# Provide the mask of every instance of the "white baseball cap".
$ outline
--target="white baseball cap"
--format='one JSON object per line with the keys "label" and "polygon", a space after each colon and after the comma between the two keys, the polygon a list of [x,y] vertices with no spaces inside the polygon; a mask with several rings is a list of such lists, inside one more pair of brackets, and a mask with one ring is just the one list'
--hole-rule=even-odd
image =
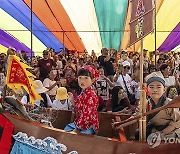
{"label": "white baseball cap", "polygon": [[130,66],[130,63],[127,61],[125,61],[121,63],[123,64],[121,65],[126,66]]}

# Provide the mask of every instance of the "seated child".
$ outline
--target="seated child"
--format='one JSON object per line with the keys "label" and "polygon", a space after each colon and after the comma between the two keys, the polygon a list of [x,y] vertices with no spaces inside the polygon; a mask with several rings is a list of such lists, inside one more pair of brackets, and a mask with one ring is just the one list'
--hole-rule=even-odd
{"label": "seated child", "polygon": [[109,78],[105,76],[105,71],[103,67],[101,66],[97,68],[100,73],[100,77],[99,78],[95,83],[95,85],[97,90],[97,94],[99,97],[100,95],[102,99],[103,99],[106,106],[106,110],[109,111],[113,110],[110,108],[112,108],[110,97],[110,88],[111,90],[114,86],[114,85]]}
{"label": "seated child", "polygon": [[[147,116],[147,124],[146,133],[147,137],[152,133],[156,132],[160,132],[160,135],[165,137],[166,136],[176,138],[176,137],[180,137],[180,113],[177,109],[173,108],[168,108],[152,114],[151,114]],[[158,75],[157,77],[156,71],[147,76],[147,86],[149,93],[150,98],[148,101],[148,105],[147,110],[151,110],[162,106],[168,104],[170,101],[170,99],[166,97],[165,91],[166,93],[165,85],[165,81],[163,77],[163,76]],[[139,135],[140,134],[136,133],[135,138],[138,139]],[[162,140],[165,138],[161,138]]]}
{"label": "seated child", "polygon": [[70,131],[79,132],[85,134],[95,134],[95,132],[97,132],[99,128],[99,124],[97,108],[98,108],[98,100],[97,96],[94,91],[92,85],[98,78],[99,77],[99,73],[96,68],[92,67],[93,66],[86,65],[81,68],[78,73],[78,83],[82,90],[81,94],[78,96],[77,100],[74,100],[73,94],[69,94],[70,99],[72,103],[75,101],[75,119],[73,123],[68,124],[65,128],[66,131]]}
{"label": "seated child", "polygon": [[60,87],[57,89],[57,93],[54,102],[53,100],[52,108],[55,108],[63,110],[72,110],[73,106],[68,98],[68,96],[67,89],[64,87]]}

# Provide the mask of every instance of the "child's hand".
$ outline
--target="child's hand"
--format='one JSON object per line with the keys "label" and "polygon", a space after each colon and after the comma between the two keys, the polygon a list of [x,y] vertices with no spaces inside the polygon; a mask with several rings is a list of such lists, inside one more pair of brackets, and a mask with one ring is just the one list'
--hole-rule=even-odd
{"label": "child's hand", "polygon": [[74,103],[74,97],[72,93],[70,92],[68,92],[68,98],[72,104],[72,105],[76,105]]}

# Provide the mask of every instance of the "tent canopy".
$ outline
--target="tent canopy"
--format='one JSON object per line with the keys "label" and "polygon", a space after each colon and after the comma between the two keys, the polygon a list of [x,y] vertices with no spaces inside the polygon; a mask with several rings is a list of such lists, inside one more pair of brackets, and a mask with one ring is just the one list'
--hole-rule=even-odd
{"label": "tent canopy", "polygon": [[[131,2],[127,0],[85,0],[87,1],[81,0],[38,0],[34,1],[28,0],[1,0],[0,7],[0,14],[1,18],[0,23],[0,48],[1,52],[10,46],[15,48],[18,50],[25,50],[30,56],[31,48],[31,20],[32,22],[32,31],[33,35],[32,44],[32,49],[35,55],[41,55],[43,50],[47,48],[53,48],[57,52],[61,51],[64,47],[65,48],[83,53],[86,49],[90,54],[93,49],[99,55],[102,47],[113,48],[117,50],[127,49],[130,51],[138,51],[140,46],[139,42],[129,47],[130,29],[129,24],[131,13]],[[176,52],[180,51],[180,45],[179,22],[180,16],[179,12],[180,6],[178,0],[168,1],[170,0],[158,0],[156,3],[156,46],[160,52],[176,51]],[[144,44],[144,48],[154,52],[155,48],[155,42],[154,33],[147,35],[143,40]],[[32,11],[32,21],[31,18],[31,9]]]}

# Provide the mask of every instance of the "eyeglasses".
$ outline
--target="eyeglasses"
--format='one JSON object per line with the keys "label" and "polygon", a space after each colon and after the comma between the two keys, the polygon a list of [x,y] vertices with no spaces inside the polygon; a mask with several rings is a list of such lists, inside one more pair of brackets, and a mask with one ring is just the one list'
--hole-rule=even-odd
{"label": "eyeglasses", "polygon": [[124,66],[124,69],[130,69],[130,66]]}

